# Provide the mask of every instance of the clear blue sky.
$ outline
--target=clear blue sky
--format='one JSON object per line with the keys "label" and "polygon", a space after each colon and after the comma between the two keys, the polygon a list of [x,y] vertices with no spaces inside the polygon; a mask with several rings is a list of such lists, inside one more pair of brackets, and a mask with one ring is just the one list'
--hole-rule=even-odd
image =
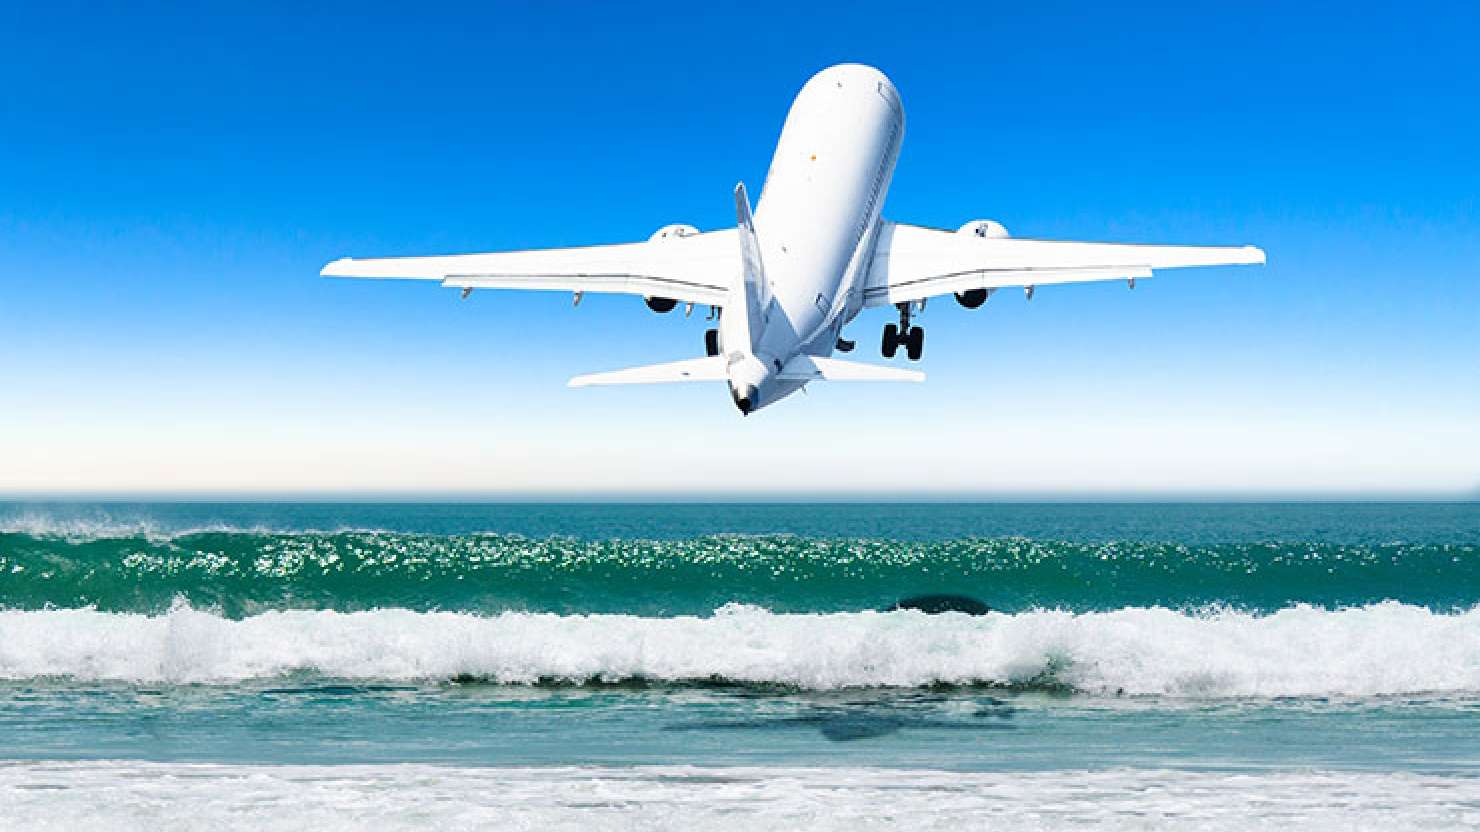
{"label": "clear blue sky", "polygon": [[[1480,487],[1480,106],[1480,14],[1472,3],[1410,4],[599,4],[344,5],[305,11],[296,5],[5,4],[0,34],[0,492],[641,494],[1474,495]],[[929,307],[925,386],[826,386],[743,420],[718,386],[566,390],[569,375],[700,354],[703,322],[653,314],[629,299],[488,292],[464,302],[431,284],[328,281],[317,270],[335,257],[442,253],[639,240],[670,221],[720,228],[734,221],[728,191],[738,179],[759,187],[790,98],[812,72],[841,60],[878,65],[900,88],[909,124],[886,216],[941,227],[992,217],[1022,236],[1262,246],[1268,268],[1174,272],[1140,284],[1045,288],[1030,304],[1010,295],[972,313],[942,301]],[[847,330],[871,361],[886,313],[874,311]]]}

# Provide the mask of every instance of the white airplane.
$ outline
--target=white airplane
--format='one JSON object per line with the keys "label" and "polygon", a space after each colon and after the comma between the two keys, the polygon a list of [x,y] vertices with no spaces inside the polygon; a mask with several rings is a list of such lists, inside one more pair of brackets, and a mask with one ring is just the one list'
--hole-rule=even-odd
{"label": "white airplane", "polygon": [[1264,263],[1264,254],[1259,248],[1134,245],[1010,238],[1004,226],[988,219],[970,222],[953,231],[909,225],[880,218],[904,133],[904,115],[897,90],[884,74],[868,65],[842,64],[822,70],[806,83],[791,106],[754,215],[743,182],[734,191],[738,227],[707,232],[680,223],[663,227],[642,243],[445,256],[334,260],[321,271],[325,276],[438,280],[465,293],[484,288],[573,291],[576,304],[587,291],[641,295],[653,312],[671,312],[679,303],[709,306],[719,325],[706,331],[706,356],[572,378],[570,386],[706,381],[726,381],[742,415],[779,401],[813,381],[923,381],[922,372],[831,358],[833,351],[850,352],[854,344],[841,338],[841,329],[867,307],[896,306],[900,320],[884,327],[881,353],[891,359],[902,345],[911,361],[921,358],[925,331],[910,318],[931,297],[951,293],[964,308],[978,308],[998,289],[1022,286],[1030,300],[1037,285],[1110,280],[1134,281],[1162,268]]}

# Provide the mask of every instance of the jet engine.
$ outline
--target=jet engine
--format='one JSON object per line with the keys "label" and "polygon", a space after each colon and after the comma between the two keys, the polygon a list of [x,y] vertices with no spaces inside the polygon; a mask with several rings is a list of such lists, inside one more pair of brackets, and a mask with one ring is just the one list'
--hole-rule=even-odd
{"label": "jet engine", "polygon": [[696,235],[700,233],[696,227],[685,224],[670,224],[659,229],[650,237],[649,241],[654,242],[662,240],[682,238]]}
{"label": "jet engine", "polygon": [[[701,233],[695,226],[684,224],[670,224],[658,229],[649,239],[649,243],[688,237]],[[676,308],[678,301],[674,299],[660,297],[648,296],[643,299],[650,310],[659,313],[667,313]]]}
{"label": "jet engine", "polygon": [[977,237],[981,238],[998,239],[1011,237],[1008,231],[1001,223],[991,220],[975,220],[961,226],[956,233],[963,234],[972,234]]}
{"label": "jet engine", "polygon": [[977,288],[955,293],[955,298],[960,305],[968,309],[975,309],[983,305],[989,297],[989,290],[985,288]]}

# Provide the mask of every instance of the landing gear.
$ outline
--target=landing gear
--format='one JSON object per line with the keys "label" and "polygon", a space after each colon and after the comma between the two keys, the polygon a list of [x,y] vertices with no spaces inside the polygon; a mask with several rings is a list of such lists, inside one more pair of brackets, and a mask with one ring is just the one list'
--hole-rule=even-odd
{"label": "landing gear", "polygon": [[720,355],[719,333],[718,329],[711,328],[706,330],[705,335],[705,342],[706,354],[711,357]]}
{"label": "landing gear", "polygon": [[900,322],[896,324],[887,324],[884,329],[881,346],[882,355],[886,358],[894,358],[900,345],[905,347],[907,356],[911,361],[919,360],[923,354],[924,328],[910,325],[910,303],[901,303],[896,305],[900,313]]}
{"label": "landing gear", "polygon": [[891,323],[884,327],[882,346],[881,348],[883,357],[892,359],[895,356],[900,340],[898,336],[898,327]]}

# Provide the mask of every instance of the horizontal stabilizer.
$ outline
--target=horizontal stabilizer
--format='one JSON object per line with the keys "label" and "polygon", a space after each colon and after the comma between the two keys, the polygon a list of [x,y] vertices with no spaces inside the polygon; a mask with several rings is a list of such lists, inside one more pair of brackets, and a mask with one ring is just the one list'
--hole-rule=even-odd
{"label": "horizontal stabilizer", "polygon": [[829,358],[798,355],[786,363],[779,376],[783,380],[805,381],[810,380],[851,381],[923,382],[926,376],[922,372],[891,367]]}
{"label": "horizontal stabilizer", "polygon": [[579,387],[605,385],[644,384],[708,381],[727,381],[725,360],[723,356],[714,356],[636,367],[613,371],[576,376],[569,381],[569,387]]}

